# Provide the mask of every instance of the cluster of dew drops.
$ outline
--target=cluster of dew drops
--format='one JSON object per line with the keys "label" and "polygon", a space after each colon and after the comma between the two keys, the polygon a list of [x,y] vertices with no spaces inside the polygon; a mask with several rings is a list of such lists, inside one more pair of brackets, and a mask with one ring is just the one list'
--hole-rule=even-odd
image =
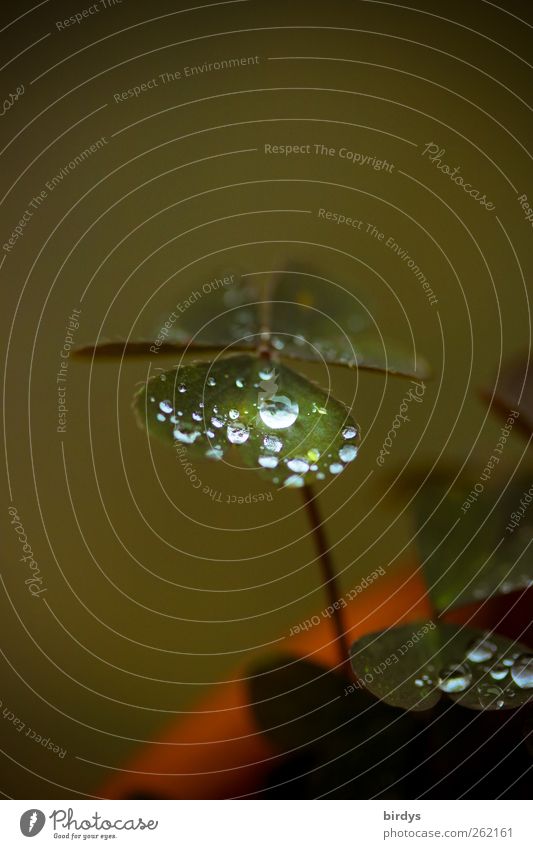
{"label": "cluster of dew drops", "polygon": [[[291,457],[280,459],[279,455],[284,445],[281,432],[291,427],[300,415],[299,403],[283,395],[274,395],[262,398],[259,394],[257,403],[253,403],[262,424],[272,432],[262,435],[261,446],[257,458],[258,466],[267,469],[286,469],[289,473],[282,483],[286,487],[303,487],[305,482],[304,475],[309,472],[314,473],[317,480],[323,480],[327,474],[319,469],[318,462],[321,458],[321,452],[316,448],[308,449],[305,456]],[[214,404],[208,413],[202,400],[198,404],[198,409],[193,412],[191,422],[186,421],[182,410],[175,409],[169,399],[160,402],[156,418],[160,422],[169,421],[173,426],[173,436],[177,443],[192,444],[203,435],[210,440],[219,440],[206,449],[205,456],[209,459],[220,460],[224,457],[223,432],[229,444],[240,445],[248,441],[253,429],[240,421],[240,411],[231,408],[226,415]],[[332,476],[344,471],[345,465],[357,458],[358,448],[352,441],[358,437],[358,431],[354,426],[348,425],[342,429],[343,444],[335,456],[329,452],[324,466]],[[270,381],[274,373],[273,369],[262,367],[257,375],[261,381]],[[327,415],[326,409],[313,403],[312,414]],[[215,377],[209,376],[206,381],[206,392],[217,385]],[[245,380],[236,377],[235,386],[239,389],[245,389]],[[177,386],[178,393],[185,394],[188,386],[180,382]],[[164,382],[168,378],[162,373],[158,379]],[[275,476],[272,481],[278,485],[281,479]],[[262,383],[254,383],[254,388],[260,390]],[[156,403],[156,397],[150,396],[150,403]],[[207,421],[207,428],[202,431],[202,424]],[[244,409],[244,415],[249,416],[249,411]]]}
{"label": "cluster of dew drops", "polygon": [[[439,671],[436,683],[440,690],[446,693],[462,693],[471,687],[475,671],[484,673],[485,677],[476,686],[476,692],[481,708],[495,707],[499,709],[508,706],[512,706],[517,694],[512,684],[522,690],[533,689],[533,655],[517,652],[500,655],[496,644],[487,637],[474,639],[468,646],[464,661],[451,663]],[[432,676],[427,673],[414,681],[415,686],[428,689],[433,683]],[[434,666],[429,665],[427,671],[434,674]]]}

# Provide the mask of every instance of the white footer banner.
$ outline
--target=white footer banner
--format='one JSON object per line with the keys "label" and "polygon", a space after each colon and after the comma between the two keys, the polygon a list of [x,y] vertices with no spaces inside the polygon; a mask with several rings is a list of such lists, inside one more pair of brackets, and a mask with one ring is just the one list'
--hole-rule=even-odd
{"label": "white footer banner", "polygon": [[298,847],[305,849],[349,849],[353,847],[368,849],[379,846],[416,847],[508,847],[512,849],[531,849],[533,842],[530,811],[527,801],[429,801],[411,802],[346,800],[342,801],[236,801],[82,800],[78,801],[6,800],[0,803],[0,845],[9,849],[21,846],[42,847],[68,845],[135,847],[222,849],[264,849]]}

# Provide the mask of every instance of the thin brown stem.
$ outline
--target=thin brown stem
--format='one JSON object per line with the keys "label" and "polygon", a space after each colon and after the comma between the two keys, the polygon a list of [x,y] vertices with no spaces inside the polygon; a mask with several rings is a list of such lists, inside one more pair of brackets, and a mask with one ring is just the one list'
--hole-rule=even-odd
{"label": "thin brown stem", "polygon": [[271,333],[272,329],[272,300],[273,294],[278,282],[282,275],[282,272],[278,272],[267,279],[264,289],[263,298],[259,306],[260,330],[260,335],[258,349],[258,355],[266,359],[271,359],[272,353]]}
{"label": "thin brown stem", "polygon": [[329,608],[332,608],[332,617],[335,630],[339,657],[340,669],[347,674],[351,675],[351,665],[349,661],[349,649],[339,604],[341,596],[338,580],[324,531],[324,524],[321,519],[314,494],[310,486],[306,484],[302,489],[304,503],[312,530],[316,548],[318,553],[322,576],[323,585],[327,596]]}

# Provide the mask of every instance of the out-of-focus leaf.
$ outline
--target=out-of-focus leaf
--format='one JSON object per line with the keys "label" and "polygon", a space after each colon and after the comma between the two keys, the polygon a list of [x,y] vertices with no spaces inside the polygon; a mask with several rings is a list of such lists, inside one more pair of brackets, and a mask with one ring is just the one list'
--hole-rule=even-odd
{"label": "out-of-focus leaf", "polygon": [[152,435],[176,447],[188,458],[220,460],[254,469],[278,486],[298,487],[339,474],[358,454],[359,428],[343,405],[302,376],[282,365],[252,356],[240,355],[214,361],[181,366],[153,377],[135,396],[134,404],[140,424]]}
{"label": "out-of-focus leaf", "polygon": [[206,292],[201,288],[190,294],[179,310],[164,323],[152,341],[134,340],[126,344],[119,341],[104,342],[78,350],[76,354],[84,356],[150,355],[156,351],[163,353],[186,350],[193,354],[195,349],[235,352],[257,350],[266,347],[274,349],[281,357],[385,372],[424,379],[428,373],[427,365],[421,358],[392,344],[384,344],[377,331],[370,332],[369,319],[359,300],[346,289],[304,269],[295,267],[270,275],[222,275],[209,283]]}
{"label": "out-of-focus leaf", "polygon": [[[304,340],[304,336],[288,338],[280,352],[283,357],[312,362],[323,361],[331,365],[343,366],[355,369],[374,370],[421,380],[428,378],[429,371],[426,361],[420,357],[416,358],[397,346],[383,343],[366,331],[351,337],[336,335],[312,337],[307,336],[308,342]],[[275,345],[279,337],[274,336]]]}
{"label": "out-of-focus leaf", "polygon": [[258,726],[280,751],[289,754],[291,770],[279,771],[271,780],[273,797],[278,782],[281,796],[287,780],[302,785],[303,794],[314,798],[346,784],[336,795],[341,797],[354,792],[376,795],[395,782],[405,783],[404,777],[412,767],[411,741],[417,730],[417,724],[412,714],[397,710],[377,700],[365,690],[335,673],[306,660],[284,657],[254,665],[249,673],[249,699]]}
{"label": "out-of-focus leaf", "polygon": [[259,323],[260,315],[257,303],[262,299],[262,288],[254,278],[248,280],[235,271],[222,271],[206,282],[198,281],[189,293],[160,316],[160,323],[155,326],[153,338],[133,339],[129,341],[118,339],[106,339],[95,345],[89,345],[76,349],[75,354],[79,357],[105,357],[169,355],[183,353],[218,352],[230,347],[232,353],[257,350],[260,330]]}
{"label": "out-of-focus leaf", "polygon": [[533,433],[533,369],[527,355],[523,355],[512,360],[503,367],[495,387],[488,387],[482,394],[504,418],[508,417],[511,411],[516,411],[520,414],[516,421],[516,427],[519,428],[529,436]]}
{"label": "out-of-focus leaf", "polygon": [[234,351],[236,346],[247,346],[255,351],[259,345],[262,319],[262,310],[261,303],[264,297],[264,287],[257,278],[232,273],[219,276],[207,284],[207,291],[201,287],[189,294],[183,303],[182,312],[178,311],[177,318],[169,329],[169,341],[206,345],[222,350],[229,347]]}
{"label": "out-of-focus leaf", "polygon": [[421,487],[415,498],[415,514],[418,531],[416,539],[433,604],[437,610],[450,609],[497,594],[506,593],[529,586],[533,581],[533,506],[528,510],[528,505],[533,499],[529,493],[533,480],[522,478],[509,484],[505,491],[495,485],[485,485],[478,481],[447,486],[444,478],[427,480]]}
{"label": "out-of-focus leaf", "polygon": [[502,636],[447,623],[419,622],[367,635],[355,642],[351,649],[352,665],[358,677],[374,695],[391,705],[413,711],[427,710],[435,706],[443,693],[463,706],[475,710],[515,709],[533,697],[533,656],[527,647]]}
{"label": "out-of-focus leaf", "polygon": [[310,269],[292,265],[285,270],[266,274],[232,275],[222,278],[223,285],[219,285],[200,298],[193,297],[191,303],[172,328],[172,338],[179,341],[193,338],[201,342],[217,343],[223,346],[250,341],[256,349],[259,345],[261,332],[266,330],[273,335],[275,347],[279,350],[291,339],[303,333],[306,340],[332,333],[331,324],[335,333],[357,334],[368,325],[368,320],[359,302],[344,289],[312,274]]}
{"label": "out-of-focus leaf", "polygon": [[[369,799],[458,798],[495,798],[500,795],[515,798],[528,789],[528,759],[525,747],[521,745],[523,717],[506,715],[504,723],[494,711],[482,712],[471,723],[460,706],[443,699],[432,711],[421,713],[404,711],[380,701],[332,672],[308,661],[286,657],[254,664],[249,677],[249,700],[257,725],[284,756],[268,777],[262,798],[299,799]],[[506,769],[487,769],[487,739],[491,750],[507,752]],[[521,774],[525,780],[514,783]]]}
{"label": "out-of-focus leaf", "polygon": [[361,725],[356,714],[366,711],[364,732],[359,731],[362,740],[371,731],[379,704],[364,688],[356,688],[350,681],[331,671],[308,661],[285,656],[271,660],[263,661],[250,668],[248,682],[251,704],[259,727],[283,750],[297,749],[322,742],[339,732],[347,733]]}
{"label": "out-of-focus leaf", "polygon": [[[154,339],[139,339],[132,341],[118,339],[103,341],[95,345],[89,345],[76,348],[73,353],[76,358],[87,359],[94,357],[101,359],[115,359],[125,357],[131,358],[138,357],[151,357],[154,353]],[[204,353],[219,353],[220,345],[195,342],[193,347],[190,346],[190,340],[183,341],[163,342],[157,349],[158,354],[175,356],[179,354],[193,353],[197,356]],[[232,345],[232,351],[252,351],[256,348],[250,344],[243,343]]]}

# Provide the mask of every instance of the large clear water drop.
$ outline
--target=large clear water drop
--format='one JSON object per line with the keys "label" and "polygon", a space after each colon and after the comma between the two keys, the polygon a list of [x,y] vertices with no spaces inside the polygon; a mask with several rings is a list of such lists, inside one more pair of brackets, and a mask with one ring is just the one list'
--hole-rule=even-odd
{"label": "large clear water drop", "polygon": [[297,402],[293,402],[285,396],[276,396],[261,401],[259,405],[259,415],[263,423],[268,427],[272,429],[284,429],[293,425],[297,418],[299,413],[299,406]]}

